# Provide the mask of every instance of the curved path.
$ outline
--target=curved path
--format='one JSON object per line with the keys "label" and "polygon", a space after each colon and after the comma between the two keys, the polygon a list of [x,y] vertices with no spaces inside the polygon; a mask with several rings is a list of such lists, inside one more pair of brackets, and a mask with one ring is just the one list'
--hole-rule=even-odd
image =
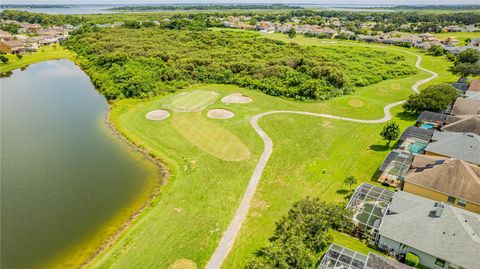
{"label": "curved path", "polygon": [[[406,100],[401,101],[389,104],[384,107],[384,117],[379,119],[371,120],[366,120],[343,117],[327,114],[323,114],[308,112],[283,110],[266,112],[253,116],[250,122],[252,126],[262,139],[264,143],[264,150],[260,158],[250,179],[250,182],[233,219],[212,256],[206,266],[207,269],[215,269],[219,268],[227,256],[233,245],[236,237],[241,227],[242,223],[247,216],[254,193],[262,175],[273,148],[273,143],[271,139],[263,129],[259,126],[258,121],[262,117],[273,114],[297,114],[355,122],[370,124],[382,123],[391,120],[392,116],[390,112],[391,108],[401,104]],[[395,49],[418,57],[415,65],[417,68],[432,75],[425,79],[417,81],[411,88],[415,93],[419,92],[418,87],[438,77],[438,74],[420,66],[422,59],[420,55],[400,49]]]}

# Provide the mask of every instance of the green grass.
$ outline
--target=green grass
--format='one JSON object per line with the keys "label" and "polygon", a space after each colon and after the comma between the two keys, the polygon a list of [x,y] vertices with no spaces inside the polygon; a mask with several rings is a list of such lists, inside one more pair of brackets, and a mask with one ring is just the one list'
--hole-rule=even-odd
{"label": "green grass", "polygon": [[46,46],[42,47],[36,52],[24,55],[22,59],[17,58],[15,55],[7,54],[9,61],[8,63],[0,63],[0,73],[8,72],[16,69],[28,66],[28,65],[43,61],[59,59],[65,59],[74,60],[74,54],[70,51],[63,48],[59,46]]}
{"label": "green grass", "polygon": [[[93,261],[91,268],[166,268],[180,258],[193,260],[199,268],[204,267],[232,218],[245,190],[252,172],[263,149],[263,143],[248,122],[253,115],[272,110],[298,110],[332,114],[341,116],[368,119],[383,117],[383,108],[386,104],[404,99],[411,93],[410,87],[416,80],[425,78],[430,75],[420,70],[417,75],[406,78],[385,81],[365,88],[360,88],[353,94],[318,103],[297,102],[227,85],[198,85],[187,90],[206,90],[220,93],[220,98],[234,92],[240,92],[252,98],[253,102],[246,104],[225,105],[218,101],[207,108],[224,108],[236,113],[233,119],[223,121],[206,118],[206,111],[198,113],[182,113],[182,122],[200,125],[196,129],[222,128],[238,138],[250,152],[250,157],[244,161],[230,162],[219,159],[187,137],[175,125],[178,114],[160,123],[144,120],[145,113],[163,106],[171,97],[153,99],[149,101],[125,100],[113,103],[111,119],[124,135],[162,160],[168,165],[172,173],[168,183],[161,191],[156,203],[103,255]],[[274,141],[273,152],[253,200],[251,209],[232,251],[224,264],[223,268],[240,268],[258,249],[266,244],[273,231],[275,221],[287,213],[293,202],[306,196],[320,196],[324,201],[345,202],[346,187],[343,183],[345,176],[354,175],[358,180],[358,184],[371,181],[374,173],[388,152],[379,134],[383,124],[364,124],[300,115],[274,114],[260,119],[259,123]],[[363,243],[333,231],[335,242],[363,253],[370,251]],[[438,73],[444,72],[448,65],[443,58],[425,56],[425,64]],[[402,114],[401,108],[397,107],[392,111],[403,130],[414,121]],[[302,37],[294,40],[323,46],[319,39],[307,39]],[[405,54],[409,64],[414,64],[416,57]],[[358,43],[342,42],[336,45],[362,46]],[[435,81],[454,81],[455,77],[449,76]]]}
{"label": "green grass", "polygon": [[167,104],[165,106],[170,108],[175,111],[184,111],[188,112],[197,111],[201,111],[203,108],[212,103],[217,99],[218,93],[211,91],[195,90],[197,91],[185,92],[175,95],[171,101]]}

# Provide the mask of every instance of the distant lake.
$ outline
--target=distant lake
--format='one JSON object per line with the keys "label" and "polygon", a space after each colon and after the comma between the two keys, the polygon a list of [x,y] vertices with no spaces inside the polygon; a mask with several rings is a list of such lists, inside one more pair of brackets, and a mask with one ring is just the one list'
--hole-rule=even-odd
{"label": "distant lake", "polygon": [[108,107],[106,99],[95,90],[87,75],[70,61],[60,60],[34,64],[22,71],[16,69],[10,77],[0,79],[1,115],[1,268],[10,269],[23,268],[53,268],[60,265],[68,269],[83,259],[96,246],[119,227],[135,209],[145,202],[159,178],[158,169],[114,135],[108,126],[106,118]]}

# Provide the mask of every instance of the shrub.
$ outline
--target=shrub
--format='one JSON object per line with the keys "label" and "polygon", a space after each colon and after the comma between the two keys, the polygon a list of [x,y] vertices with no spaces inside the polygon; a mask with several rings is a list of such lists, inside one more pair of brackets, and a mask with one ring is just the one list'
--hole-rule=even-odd
{"label": "shrub", "polygon": [[409,252],[406,255],[405,262],[407,265],[415,267],[418,266],[419,262],[419,258],[416,254]]}
{"label": "shrub", "polygon": [[407,101],[403,105],[404,111],[414,114],[419,114],[424,111],[440,112],[448,108],[450,104],[452,104],[459,95],[459,94],[455,88],[448,84],[436,84],[428,87],[418,94],[414,94],[410,95]]}

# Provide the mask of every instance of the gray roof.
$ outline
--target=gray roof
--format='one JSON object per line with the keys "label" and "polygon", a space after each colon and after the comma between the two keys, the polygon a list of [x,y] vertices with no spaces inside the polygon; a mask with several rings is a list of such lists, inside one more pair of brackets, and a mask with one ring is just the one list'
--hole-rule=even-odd
{"label": "gray roof", "polygon": [[476,91],[473,91],[467,90],[464,95],[466,99],[475,100],[476,100],[480,101],[480,92]]}
{"label": "gray roof", "polygon": [[462,267],[472,269],[480,269],[480,263],[477,261],[480,256],[480,215],[446,204],[440,217],[436,217],[431,213],[434,208],[435,201],[404,192],[400,191],[394,194],[389,210],[389,212],[383,219],[379,234],[384,237],[388,238],[407,245],[418,250],[450,262]]}
{"label": "gray roof", "polygon": [[390,258],[384,257],[374,253],[370,252],[368,256],[367,263],[365,269],[409,269],[414,268],[404,264]]}
{"label": "gray roof", "polygon": [[473,133],[444,132],[443,132],[435,131],[432,137],[433,142],[429,143],[425,149],[425,151],[433,153],[440,155],[454,158],[466,161],[475,164],[480,165],[480,136]]}

